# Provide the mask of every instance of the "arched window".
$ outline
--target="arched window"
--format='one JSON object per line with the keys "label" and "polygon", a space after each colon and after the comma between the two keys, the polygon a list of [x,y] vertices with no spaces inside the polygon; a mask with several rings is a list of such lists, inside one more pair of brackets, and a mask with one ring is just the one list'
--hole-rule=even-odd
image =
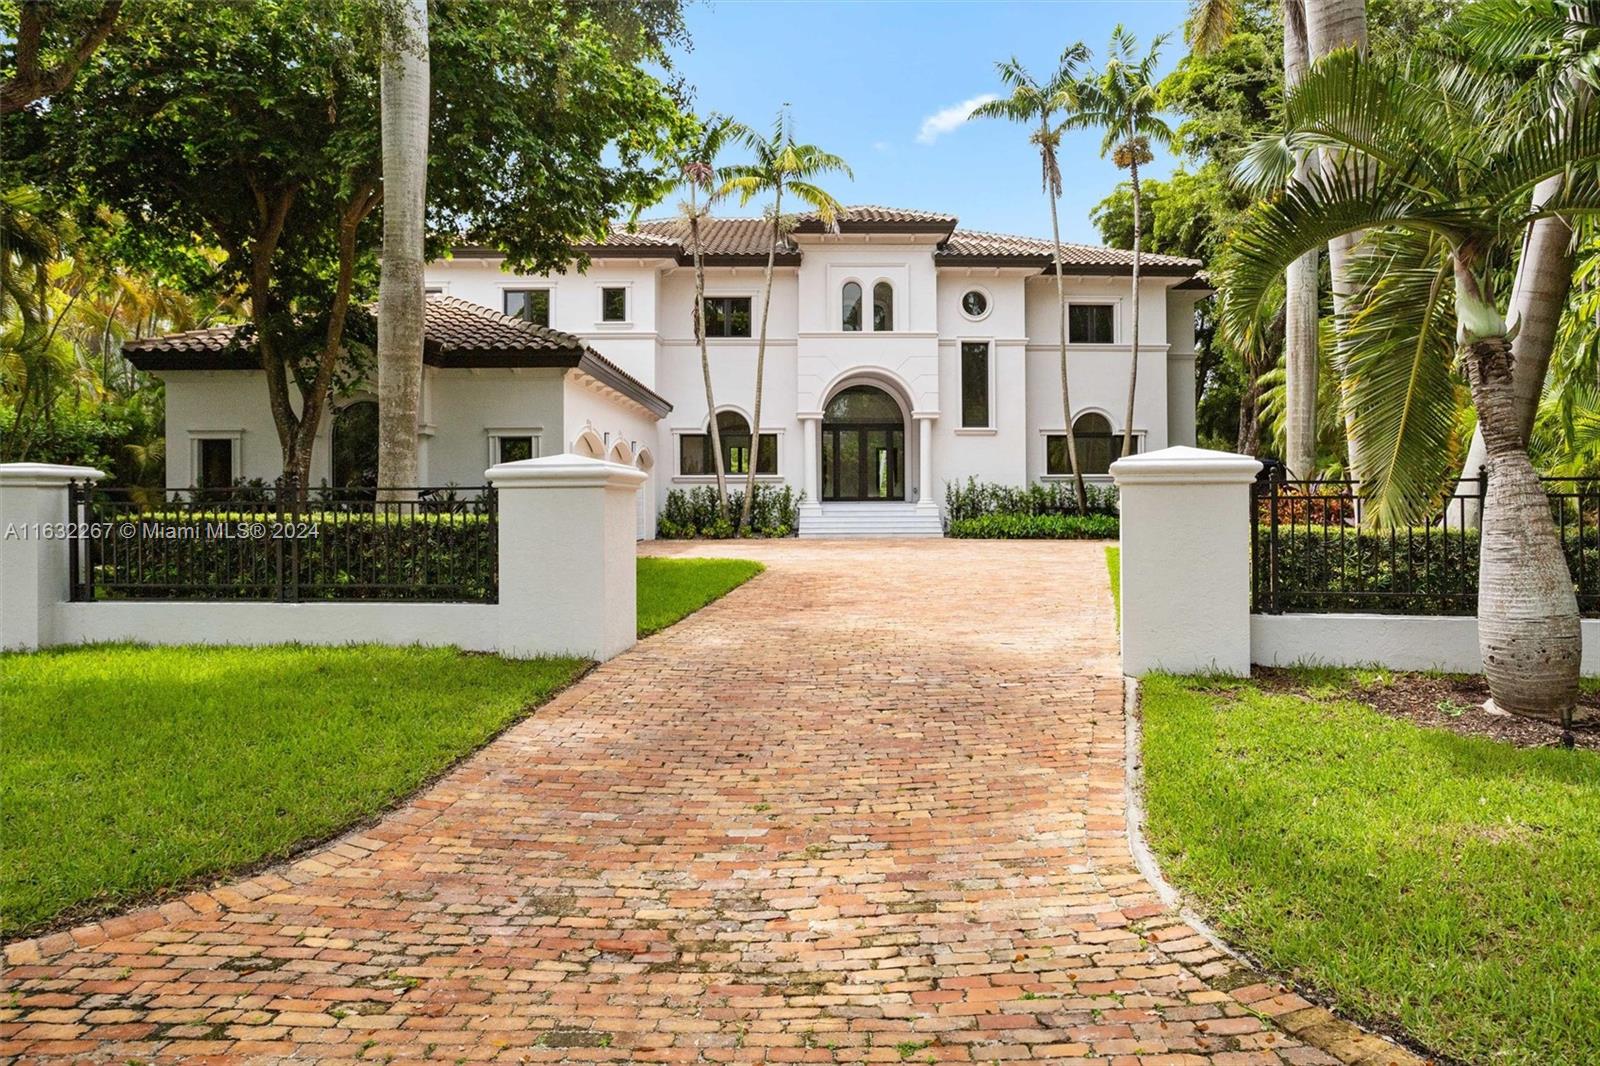
{"label": "arched window", "polygon": [[884,280],[873,285],[873,331],[890,331],[894,330],[893,315],[893,290],[891,284]]}
{"label": "arched window", "polygon": [[331,461],[333,486],[341,488],[369,488],[377,486],[378,468],[378,406],[375,401],[361,400],[349,404],[337,410],[332,421]]}
{"label": "arched window", "polygon": [[[724,411],[717,414],[717,429],[722,449],[724,472],[729,475],[749,473],[751,435],[748,421],[737,412]],[[704,433],[682,434],[680,442],[680,475],[689,476],[715,475],[715,467],[710,430]],[[760,475],[776,475],[777,434],[762,433],[756,473]]]}
{"label": "arched window", "polygon": [[[1073,421],[1073,434],[1077,451],[1080,472],[1085,475],[1105,475],[1109,473],[1109,466],[1121,456],[1122,436],[1114,432],[1109,419],[1098,413],[1086,412]],[[1052,434],[1047,437],[1047,475],[1067,476],[1072,473],[1066,450],[1066,434]],[[1135,436],[1135,452],[1138,443]]]}
{"label": "arched window", "polygon": [[845,284],[842,291],[842,330],[849,332],[862,331],[862,287],[853,281]]}

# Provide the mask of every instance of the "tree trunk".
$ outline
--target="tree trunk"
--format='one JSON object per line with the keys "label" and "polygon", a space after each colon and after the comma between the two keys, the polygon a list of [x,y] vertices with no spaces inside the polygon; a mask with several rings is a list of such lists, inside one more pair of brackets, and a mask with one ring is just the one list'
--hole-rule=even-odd
{"label": "tree trunk", "polygon": [[[1070,469],[1073,477],[1079,513],[1087,513],[1087,494],[1076,451],[1072,407],[1069,388],[1067,320],[1062,271],[1062,255],[1056,198],[1052,191],[1047,176],[1046,189],[1049,199],[1054,252],[1055,284],[1058,306],[1061,393],[1065,426],[1066,445]],[[1048,444],[1046,454],[1046,469],[1048,469]]]}
{"label": "tree trunk", "polygon": [[691,181],[690,192],[690,230],[695,279],[695,302],[693,312],[693,323],[700,350],[717,489],[717,513],[720,521],[726,523],[729,518],[725,468],[722,456],[712,378],[704,322],[705,280],[696,192]]}
{"label": "tree trunk", "polygon": [[[1296,259],[1286,270],[1285,373],[1286,408],[1284,460],[1292,477],[1310,479],[1316,475],[1317,406],[1319,373],[1318,344],[1318,252],[1312,251]],[[1284,58],[1286,87],[1298,84],[1308,64],[1304,6],[1301,0],[1284,0]],[[1309,159],[1301,158],[1295,168],[1295,180],[1303,180],[1309,167]]]}
{"label": "tree trunk", "polygon": [[421,396],[425,314],[424,247],[429,110],[429,62],[426,0],[407,0],[403,16],[410,24],[405,38],[396,33],[387,43],[381,73],[381,119],[384,196],[384,225],[377,328],[378,426],[378,481],[382,500],[413,498],[420,481],[418,430]]}
{"label": "tree trunk", "polygon": [[775,252],[782,230],[781,198],[782,191],[781,185],[775,193],[772,233],[765,270],[765,281],[755,374],[755,390],[750,429],[751,444],[744,497],[742,501],[739,530],[742,535],[748,535],[750,525],[760,450],[760,422],[762,405],[764,365],[768,320],[775,262]]}
{"label": "tree trunk", "polygon": [[[1314,63],[1340,48],[1353,47],[1364,53],[1367,45],[1365,0],[1305,0],[1306,31],[1309,59]],[[1358,232],[1336,238],[1328,243],[1333,300],[1336,317],[1344,314],[1353,294],[1349,274],[1351,255],[1363,235]],[[1343,419],[1345,420],[1350,477],[1358,477],[1365,466],[1353,428],[1354,413],[1349,407],[1348,390],[1341,389]],[[1350,164],[1340,154],[1322,151],[1321,158],[1322,167],[1330,171]]]}
{"label": "tree trunk", "polygon": [[1463,359],[1484,436],[1490,475],[1481,531],[1478,612],[1479,645],[1492,698],[1499,708],[1516,713],[1559,720],[1568,725],[1578,692],[1581,639],[1580,618],[1572,580],[1544,489],[1531,463],[1514,414],[1511,345],[1503,336],[1484,338],[1466,346]]}
{"label": "tree trunk", "polygon": [[1141,213],[1141,192],[1138,171],[1137,146],[1133,146],[1130,158],[1130,178],[1132,198],[1133,220],[1131,315],[1131,354],[1122,455],[1127,456],[1133,454],[1133,432],[1139,352],[1140,280],[1142,224]]}
{"label": "tree trunk", "polygon": [[[1552,217],[1534,221],[1526,235],[1515,279],[1507,318],[1521,327],[1512,345],[1512,390],[1513,416],[1524,446],[1531,433],[1558,329],[1570,289],[1573,265],[1570,243],[1572,231],[1564,220]],[[1478,471],[1487,463],[1487,451],[1481,426],[1475,430],[1460,477],[1471,484],[1457,485],[1457,495],[1471,498],[1466,503],[1465,521],[1475,527],[1481,519],[1476,501]],[[1547,179],[1534,188],[1532,204],[1542,204],[1560,191],[1562,180],[1559,176]]]}

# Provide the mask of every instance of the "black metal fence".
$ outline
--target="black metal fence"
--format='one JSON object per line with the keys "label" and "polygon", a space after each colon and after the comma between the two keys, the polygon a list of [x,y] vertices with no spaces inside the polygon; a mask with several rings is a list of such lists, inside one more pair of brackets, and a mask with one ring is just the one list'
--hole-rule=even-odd
{"label": "black metal fence", "polygon": [[[1428,520],[1400,528],[1375,529],[1364,522],[1366,505],[1352,480],[1315,481],[1257,480],[1252,493],[1252,610],[1263,613],[1352,611],[1407,614],[1470,615],[1477,609],[1479,546],[1477,523],[1487,486],[1487,473],[1463,481]],[[1546,478],[1544,482],[1575,585],[1580,609],[1585,615],[1600,615],[1600,479]]]}
{"label": "black metal fence", "polygon": [[493,488],[431,488],[392,490],[322,488],[299,495],[272,487],[196,490],[107,489],[79,482],[69,487],[68,544],[72,600],[155,600],[496,602],[499,527]]}

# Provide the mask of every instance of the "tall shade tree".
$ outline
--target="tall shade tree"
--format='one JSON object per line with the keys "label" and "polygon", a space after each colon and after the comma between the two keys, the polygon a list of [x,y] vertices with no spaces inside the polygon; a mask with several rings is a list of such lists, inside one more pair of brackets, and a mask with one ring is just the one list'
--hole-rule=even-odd
{"label": "tall shade tree", "polygon": [[0,53],[8,53],[4,67],[13,72],[0,85],[0,115],[13,113],[65,89],[85,63],[108,38],[116,26],[123,0],[58,0],[48,3],[37,0],[10,0],[0,5],[0,25],[17,27]]}
{"label": "tall shade tree", "polygon": [[400,498],[419,483],[418,422],[422,384],[425,302],[424,284],[429,106],[428,0],[408,0],[388,30],[381,67],[381,103],[383,210],[383,239],[378,302],[377,341],[378,429],[378,481],[380,496]]}
{"label": "tall shade tree", "polygon": [[1160,107],[1154,74],[1165,35],[1157,36],[1146,55],[1139,59],[1137,40],[1119,24],[1113,29],[1104,68],[1077,88],[1077,106],[1066,117],[1065,128],[1097,128],[1105,131],[1100,153],[1111,156],[1116,166],[1129,171],[1133,218],[1129,384],[1124,422],[1123,455],[1133,454],[1135,403],[1138,376],[1142,226],[1142,200],[1139,167],[1153,160],[1150,144],[1170,145],[1173,133],[1158,113]]}
{"label": "tall shade tree", "polygon": [[717,164],[718,157],[730,145],[749,145],[754,141],[751,131],[734,119],[713,112],[703,118],[693,134],[680,145],[672,160],[676,176],[687,191],[687,199],[679,205],[695,274],[695,291],[692,321],[700,352],[716,481],[718,517],[723,523],[729,520],[727,486],[705,327],[705,275],[702,228],[720,191],[721,176]]}
{"label": "tall shade tree", "polygon": [[[245,294],[250,320],[239,341],[254,347],[277,432],[286,482],[305,489],[320,426],[336,382],[363,371],[346,327],[371,332],[363,306],[377,280],[373,212],[381,198],[379,83],[381,43],[396,6],[292,0],[256,5],[170,0],[125,23],[52,105],[4,117],[8,160],[25,178],[78,201],[90,217],[103,205],[125,215],[135,236],[123,249],[131,260],[155,260],[196,243],[221,248],[226,257],[195,288]],[[606,233],[610,219],[657,197],[662,173],[651,161],[678,134],[683,117],[678,95],[647,68],[668,58],[667,42],[682,33],[674,3],[623,10],[617,5],[506,0],[497,4],[439,3],[430,8],[430,79],[445,107],[432,117],[428,170],[432,252],[464,236],[505,250],[510,268],[534,274],[568,266],[575,244]]]}
{"label": "tall shade tree", "polygon": [[[1581,634],[1575,593],[1549,504],[1514,418],[1511,355],[1513,332],[1492,288],[1493,265],[1539,216],[1600,213],[1600,117],[1591,111],[1532,116],[1508,79],[1461,68],[1367,60],[1345,49],[1316,64],[1287,99],[1288,145],[1263,142],[1264,154],[1318,150],[1348,154],[1358,165],[1313,172],[1246,214],[1231,243],[1232,259],[1223,276],[1229,327],[1247,335],[1269,288],[1293,257],[1342,236],[1377,227],[1440,241],[1447,250],[1456,314],[1457,361],[1464,371],[1485,437],[1490,475],[1480,544],[1479,641],[1491,694],[1500,707],[1517,713],[1569,719],[1577,695]],[[1530,189],[1562,172],[1574,178],[1557,196],[1529,207]]]}
{"label": "tall shade tree", "polygon": [[738,193],[742,203],[770,194],[773,198],[768,213],[771,229],[765,271],[751,425],[751,447],[739,525],[741,530],[749,531],[759,458],[764,365],[776,253],[790,226],[782,211],[786,193],[815,212],[825,227],[833,227],[843,208],[836,199],[818,184],[818,179],[835,173],[854,178],[844,159],[808,143],[796,143],[787,109],[780,110],[769,135],[750,139],[754,162],[725,167],[722,194]]}
{"label": "tall shade tree", "polygon": [[1077,107],[1078,69],[1090,59],[1090,51],[1081,41],[1068,46],[1061,55],[1054,70],[1041,80],[1028,71],[1015,56],[995,65],[1007,95],[984,104],[972,111],[973,117],[1006,119],[1031,128],[1028,141],[1039,150],[1042,187],[1049,205],[1054,259],[1054,274],[1058,308],[1060,381],[1067,452],[1079,510],[1087,511],[1087,495],[1075,442],[1069,380],[1067,314],[1063,278],[1063,261],[1057,205],[1063,190],[1058,156],[1062,131],[1061,116]]}

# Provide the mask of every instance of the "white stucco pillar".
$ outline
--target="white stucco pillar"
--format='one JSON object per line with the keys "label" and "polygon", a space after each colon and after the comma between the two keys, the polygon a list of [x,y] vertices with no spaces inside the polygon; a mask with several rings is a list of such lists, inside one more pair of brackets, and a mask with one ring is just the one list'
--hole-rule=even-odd
{"label": "white stucco pillar", "polygon": [[822,414],[818,412],[805,412],[798,415],[802,425],[803,469],[803,489],[805,498],[801,505],[801,513],[820,513],[820,485],[819,472],[820,458],[819,437]]}
{"label": "white stucco pillar", "polygon": [[1197,440],[1196,408],[1197,404],[1195,318],[1194,311],[1196,299],[1205,294],[1197,293],[1193,299],[1189,294],[1169,290],[1167,324],[1169,342],[1166,371],[1167,399],[1167,445],[1195,445]]}
{"label": "white stucco pillar", "polygon": [[66,537],[68,524],[78,519],[69,514],[68,485],[74,481],[98,481],[105,476],[100,470],[84,467],[32,463],[0,464],[0,650],[34,650],[52,643],[52,628],[57,606],[69,597],[69,545]]}
{"label": "white stucco pillar", "polygon": [[938,501],[933,482],[932,465],[932,425],[937,413],[914,412],[913,417],[918,427],[918,495],[917,506],[919,510],[938,510]]}
{"label": "white stucco pillar", "polygon": [[484,475],[498,489],[499,539],[498,650],[510,658],[572,653],[606,661],[636,642],[636,494],[647,475],[636,468],[569,453],[496,465]]}
{"label": "white stucco pillar", "polygon": [[1249,456],[1178,446],[1120,459],[1109,468],[1120,491],[1120,520],[1123,671],[1135,677],[1155,670],[1181,673],[1214,672],[1246,677],[1251,663],[1249,581],[1250,551],[1249,507],[1251,483],[1262,465]]}

